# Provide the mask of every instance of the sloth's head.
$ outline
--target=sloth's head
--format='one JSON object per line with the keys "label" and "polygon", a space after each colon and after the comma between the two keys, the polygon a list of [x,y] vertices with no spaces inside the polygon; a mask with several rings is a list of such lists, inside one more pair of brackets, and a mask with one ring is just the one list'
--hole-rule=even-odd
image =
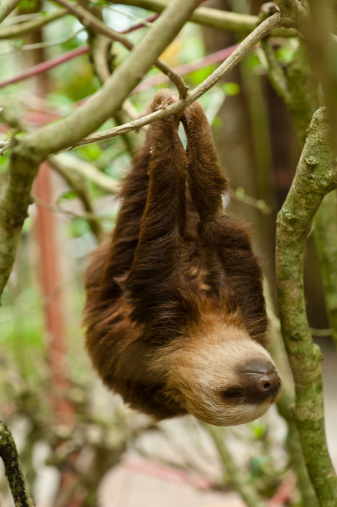
{"label": "sloth's head", "polygon": [[263,415],[276,400],[281,388],[281,380],[275,364],[267,351],[250,337],[244,330],[235,326],[222,326],[207,333],[202,331],[180,342],[178,347],[169,347],[166,354],[161,354],[161,358],[153,363],[159,369],[164,366],[160,364],[165,359],[165,368],[168,373],[166,387],[167,395],[184,407],[187,411],[203,421],[214,425],[223,426],[236,425],[252,421]]}

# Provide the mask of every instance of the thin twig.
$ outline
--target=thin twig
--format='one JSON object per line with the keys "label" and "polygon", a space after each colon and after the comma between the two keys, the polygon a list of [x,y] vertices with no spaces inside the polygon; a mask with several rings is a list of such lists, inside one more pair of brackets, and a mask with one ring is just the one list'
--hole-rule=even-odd
{"label": "thin twig", "polygon": [[[67,8],[69,12],[76,16],[79,21],[88,29],[105,36],[111,40],[118,42],[131,51],[134,47],[134,44],[130,41],[122,34],[113,30],[102,21],[86,9],[74,2],[68,2],[68,0],[53,0]],[[159,59],[158,59],[153,63],[158,69],[168,76],[171,81],[175,84],[179,93],[179,97],[183,99],[187,96],[188,89],[181,76],[166,64]]]}
{"label": "thin twig", "polygon": [[[231,55],[238,46],[238,44],[236,44],[205,56],[195,61],[180,65],[174,68],[175,72],[179,73],[180,75],[184,75],[189,74],[195,71],[210,65],[223,61]],[[149,89],[153,87],[164,83],[168,81],[167,77],[160,74],[152,76],[146,79],[141,83],[133,90],[132,94],[140,92]]]}
{"label": "thin twig", "polygon": [[51,163],[59,166],[60,164],[67,171],[75,172],[82,177],[86,178],[93,182],[98,186],[111,194],[115,194],[119,191],[120,185],[119,181],[107,175],[100,171],[93,165],[85,161],[73,156],[68,153],[61,153],[51,156],[49,159]]}
{"label": "thin twig", "polygon": [[39,17],[41,16],[38,12],[34,12],[36,13],[23,14],[11,16],[7,18],[3,26],[14,25],[28,21],[30,21]]}
{"label": "thin twig", "polygon": [[[130,19],[139,22],[135,26],[139,27],[143,26],[142,27],[146,26],[147,27],[152,28],[152,23],[147,19],[142,20],[142,19],[129,13],[124,12],[120,10],[110,6],[106,6],[109,11],[117,13]],[[132,30],[136,29],[134,27],[130,27],[127,31],[124,31],[120,33],[125,33],[129,31],[131,29]],[[158,14],[157,13],[155,20],[156,18],[157,20]]]}
{"label": "thin twig", "polygon": [[233,69],[242,59],[245,55],[251,51],[260,40],[281,23],[281,16],[278,12],[274,14],[261,23],[252,33],[248,35],[229,57],[205,80],[189,94],[186,99],[180,100],[166,108],[144,116],[127,124],[93,134],[83,139],[79,142],[73,145],[73,147],[83,145],[108,139],[139,128],[149,124],[159,119],[175,114],[179,114],[216,84],[223,75]]}
{"label": "thin twig", "polygon": [[69,35],[62,38],[57,39],[38,43],[28,44],[24,44],[20,46],[16,46],[13,44],[9,48],[4,50],[0,50],[0,55],[11,54],[9,53],[20,51],[25,51],[34,50],[42,48],[46,48],[51,47],[65,43],[71,40],[77,36],[80,32],[84,30],[84,26]]}
{"label": "thin twig", "polygon": [[139,23],[132,26],[127,29],[122,31],[121,33],[125,34],[130,33],[134,31],[144,27],[145,26],[152,26],[152,23],[158,19],[160,15],[161,14],[153,14],[144,20]]}
{"label": "thin twig", "polygon": [[213,440],[226,473],[226,479],[235,489],[249,507],[264,507],[265,505],[263,499],[258,492],[256,488],[250,483],[248,475],[235,462],[232,455],[227,446],[225,439],[225,433],[223,429],[209,425],[202,424]]}
{"label": "thin twig", "polygon": [[49,23],[54,21],[68,14],[68,11],[65,9],[60,9],[56,11],[49,14],[42,15],[37,17],[31,21],[12,26],[3,25],[0,29],[0,40],[5,39],[16,38],[24,34],[35,30],[44,26]]}
{"label": "thin twig", "polygon": [[42,73],[47,71],[65,62],[82,55],[89,51],[89,47],[86,45],[80,47],[41,63],[31,67],[25,71],[22,72],[13,77],[6,80],[0,82],[0,89],[12,84],[19,82]]}

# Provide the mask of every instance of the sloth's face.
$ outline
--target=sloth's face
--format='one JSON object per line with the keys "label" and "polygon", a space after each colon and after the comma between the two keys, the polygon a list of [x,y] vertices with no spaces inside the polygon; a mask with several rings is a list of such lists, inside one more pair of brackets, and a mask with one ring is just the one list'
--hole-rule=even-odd
{"label": "sloth's face", "polygon": [[235,327],[230,326],[221,330],[185,342],[179,349],[168,351],[166,358],[166,367],[169,366],[167,380],[167,393],[185,407],[187,411],[203,421],[214,425],[223,426],[236,425],[252,421],[263,415],[276,400],[281,388],[281,380],[275,364],[267,351],[260,345],[254,341],[242,330]]}

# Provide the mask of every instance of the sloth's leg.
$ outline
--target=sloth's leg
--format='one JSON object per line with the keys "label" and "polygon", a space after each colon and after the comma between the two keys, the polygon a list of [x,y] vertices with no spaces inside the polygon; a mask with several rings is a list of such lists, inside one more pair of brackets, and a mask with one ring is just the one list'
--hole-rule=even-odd
{"label": "sloth's leg", "polygon": [[225,215],[222,202],[222,195],[227,189],[227,180],[222,174],[218,164],[210,127],[202,109],[199,104],[195,103],[189,108],[189,122],[187,130],[188,143],[187,147],[188,163],[189,187],[191,196],[200,218],[198,227],[199,241],[206,254],[208,276],[205,281],[212,287],[215,296],[221,300],[227,302],[232,309],[239,309],[244,319],[247,328],[251,335],[263,343],[267,324],[261,279],[261,271],[251,247],[251,241],[246,227],[235,219]]}
{"label": "sloth's leg", "polygon": [[[126,282],[126,288],[133,307],[133,318],[140,323],[152,322],[168,314],[172,315],[171,310],[179,298],[179,289],[183,275],[182,262],[182,252],[184,248],[185,206],[185,186],[187,159],[186,154],[177,132],[178,126],[174,117],[170,116],[152,124],[149,129],[148,138],[151,156],[149,166],[150,181],[146,205],[142,219],[138,243],[133,263]],[[159,92],[156,96],[152,105],[153,111],[174,102],[173,98],[165,92]]]}
{"label": "sloth's leg", "polygon": [[188,110],[189,119],[187,129],[187,134],[188,142],[187,146],[188,164],[189,188],[191,196],[198,213],[201,222],[212,220],[224,214],[222,202],[222,196],[227,189],[228,185],[227,180],[220,170],[214,145],[210,126],[204,113],[202,107],[197,103],[193,103]]}

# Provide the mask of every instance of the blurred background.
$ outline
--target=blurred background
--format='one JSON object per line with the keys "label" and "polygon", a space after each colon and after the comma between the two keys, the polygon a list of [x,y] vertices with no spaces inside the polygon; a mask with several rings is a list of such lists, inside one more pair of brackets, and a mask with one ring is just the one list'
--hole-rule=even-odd
{"label": "blurred background", "polygon": [[[144,141],[144,130],[55,155],[41,166],[33,191],[35,203],[30,206],[15,265],[6,289],[0,314],[0,419],[4,419],[13,431],[27,478],[38,507],[112,506],[125,507],[180,507],[246,506],[237,490],[246,483],[271,506],[302,505],[286,444],[287,428],[274,407],[261,419],[245,426],[213,430],[190,417],[154,424],[150,419],[127,408],[118,395],[107,392],[94,373],[85,350],[81,320],[84,302],[83,275],[91,252],[100,241],[110,236],[120,204],[115,196],[119,181],[127,171],[134,151]],[[300,145],[290,114],[268,81],[261,51],[258,46],[236,69],[204,95],[200,101],[212,126],[220,160],[229,178],[231,188],[228,212],[249,224],[266,279],[269,307],[275,306],[275,277],[274,254],[276,215],[288,193],[300,153]],[[18,133],[35,129],[69,114],[99,89],[100,83],[89,55],[87,32],[73,16],[65,16],[21,37],[2,40],[0,28],[0,139],[5,141],[11,128]],[[337,462],[337,441],[334,429],[337,413],[335,397],[336,359],[326,315],[315,242],[310,235],[305,254],[305,280],[308,315],[313,334],[324,354],[324,381],[328,443],[335,466]],[[188,23],[160,58],[172,67],[184,66],[185,81],[192,89],[202,82],[225,57],[224,50],[238,43],[242,35]],[[111,128],[143,113],[158,88],[170,85],[162,82],[162,75],[154,67],[128,100],[123,111],[103,125],[102,129]],[[104,21],[116,31],[127,32],[154,13],[135,7],[116,4],[102,7]],[[54,3],[21,1],[19,8],[2,26],[32,19],[41,11],[54,12]],[[206,1],[206,6],[242,13],[258,14],[261,5],[260,1],[232,0]],[[32,67],[65,54],[69,54],[69,60],[17,83],[10,82],[13,77]],[[291,61],[297,48],[297,38],[279,39],[275,55],[281,64]],[[0,504],[4,507],[13,505],[0,462]],[[111,50],[111,66],[116,66],[127,57],[128,51],[114,43]],[[7,179],[6,152],[0,159],[0,185]],[[128,32],[129,39],[136,43],[145,35],[146,27]],[[35,44],[33,49],[24,48],[28,44]]]}

